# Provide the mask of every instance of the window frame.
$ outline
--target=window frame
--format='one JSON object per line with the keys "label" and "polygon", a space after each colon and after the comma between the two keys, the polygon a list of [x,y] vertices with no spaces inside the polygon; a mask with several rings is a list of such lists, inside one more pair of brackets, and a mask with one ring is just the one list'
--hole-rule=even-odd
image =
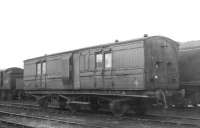
{"label": "window frame", "polygon": [[[41,62],[37,62],[36,65],[36,76],[41,76],[42,75],[41,68]],[[39,68],[38,69],[38,67],[39,67]],[[41,70],[38,70],[39,69]],[[38,73],[38,71],[39,71],[39,72]]]}
{"label": "window frame", "polygon": [[[41,62],[41,75],[46,75],[47,72],[47,64],[46,61],[43,61]],[[44,67],[43,65],[45,64],[45,68]],[[44,70],[45,69],[45,70]],[[45,71],[45,72],[44,72]]]}
{"label": "window frame", "polygon": [[[96,69],[100,69],[104,68],[104,56],[102,52],[99,52],[95,53],[95,67]],[[98,63],[99,63],[100,63],[100,62],[99,62],[96,61],[98,60],[97,57],[99,55],[101,55],[101,60],[101,66],[98,66]]]}
{"label": "window frame", "polygon": [[[42,76],[42,75],[46,75],[47,74],[47,64],[46,61],[39,61],[39,62],[36,62],[36,76]],[[45,70],[44,69],[43,65],[45,64]],[[38,67],[40,67],[38,68]],[[39,69],[41,69],[39,70]],[[38,71],[39,71],[39,72]],[[45,72],[44,72],[45,71]]]}
{"label": "window frame", "polygon": [[[108,51],[104,53],[104,68],[107,69],[112,69],[112,65],[113,67],[112,62],[112,57],[113,59],[112,52],[110,51]],[[110,54],[110,61],[109,59],[110,63],[110,67],[106,67],[106,54]]]}

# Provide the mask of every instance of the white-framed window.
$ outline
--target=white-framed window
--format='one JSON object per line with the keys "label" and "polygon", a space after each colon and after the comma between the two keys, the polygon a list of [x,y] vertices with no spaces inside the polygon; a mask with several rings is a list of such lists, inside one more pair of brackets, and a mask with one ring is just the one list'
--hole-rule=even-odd
{"label": "white-framed window", "polygon": [[104,64],[105,68],[111,68],[112,66],[112,53],[110,51],[109,53],[105,53],[105,64],[104,62],[105,66]]}
{"label": "white-framed window", "polygon": [[37,63],[36,64],[36,72],[37,76],[41,75],[41,63],[39,62]]}
{"label": "white-framed window", "polygon": [[42,74],[46,74],[46,62],[44,62],[46,61],[42,62]]}
{"label": "white-framed window", "polygon": [[42,61],[44,62],[37,62],[36,65],[36,75],[38,76],[46,74],[46,61]]}
{"label": "white-framed window", "polygon": [[97,53],[96,56],[96,68],[102,68],[103,66],[103,54],[101,53]]}

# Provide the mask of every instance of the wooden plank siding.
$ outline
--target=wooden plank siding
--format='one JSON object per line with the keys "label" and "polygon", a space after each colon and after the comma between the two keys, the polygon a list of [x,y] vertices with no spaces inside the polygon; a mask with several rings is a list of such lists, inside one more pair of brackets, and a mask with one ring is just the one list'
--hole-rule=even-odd
{"label": "wooden plank siding", "polygon": [[[178,88],[179,82],[178,77],[177,50],[178,44],[174,41],[168,38],[159,36],[153,36],[139,39],[126,41],[122,42],[109,44],[96,46],[72,51],[54,54],[35,58],[24,61],[24,79],[27,90],[36,89],[44,89],[44,88],[41,88],[41,82],[42,81],[38,80],[36,69],[36,64],[39,62],[46,62],[46,73],[41,79],[45,80],[45,90],[46,89],[72,89],[79,90],[84,89],[95,90],[149,90],[162,88],[173,89]],[[96,54],[102,54],[102,63],[98,68],[96,63],[97,59]],[[109,56],[111,60],[109,67],[105,67],[105,55],[111,54]],[[158,62],[162,62],[157,68],[156,65]],[[155,75],[158,75],[158,79],[154,79]]]}
{"label": "wooden plank siding", "polygon": [[[143,83],[144,77],[144,47],[143,41],[139,41],[134,43],[130,42],[129,44],[124,44],[118,45],[118,44],[103,48],[94,49],[90,49],[82,51],[80,55],[80,80],[81,88],[88,89],[95,89],[93,88],[100,89],[144,89],[144,81]],[[109,69],[105,69],[104,65],[100,70],[95,67],[95,54],[100,52],[99,51],[103,54],[109,51],[112,55],[112,67]]]}
{"label": "wooden plank siding", "polygon": [[200,76],[200,67],[199,69],[200,61],[199,57],[200,53],[200,41],[192,41],[180,45],[179,58],[180,77],[181,85],[184,86],[189,86],[187,87],[196,86],[196,87],[200,86],[200,80],[199,82]]}

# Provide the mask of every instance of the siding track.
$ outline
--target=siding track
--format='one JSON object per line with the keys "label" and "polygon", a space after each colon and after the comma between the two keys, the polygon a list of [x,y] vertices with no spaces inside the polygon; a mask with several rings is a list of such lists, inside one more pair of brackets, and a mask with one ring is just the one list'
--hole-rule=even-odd
{"label": "siding track", "polygon": [[[141,123],[141,122],[145,124],[148,123],[164,126],[181,127],[187,128],[190,127],[200,127],[200,115],[199,118],[195,118],[182,116],[172,115],[165,115],[155,114],[140,116],[136,116],[131,114],[120,118],[114,117],[110,114],[106,113],[108,114],[102,113],[104,114],[94,114],[81,112],[76,114],[74,114],[78,117],[83,117],[85,116],[91,118],[100,119],[100,121],[97,121],[97,124],[93,123],[88,124],[86,123],[81,122],[81,119],[73,120],[74,119],[70,117],[64,118],[58,118],[60,119],[46,117],[42,116],[41,117],[35,116],[36,115],[25,117],[27,118],[31,118],[39,120],[47,120],[57,122],[64,124],[77,125],[84,127],[103,128],[121,128],[122,125],[118,126],[116,124],[112,124],[111,122],[119,122],[119,124],[130,124],[130,125],[135,123]],[[0,103],[0,106],[9,108],[24,109],[30,110],[33,111],[39,111],[40,109],[41,108],[37,105],[30,104],[14,103]],[[52,112],[52,108],[49,108],[50,112],[51,113],[55,111],[61,112],[65,114],[69,114],[69,112],[59,110],[55,109],[57,107],[52,107],[54,108]],[[11,113],[12,114],[19,117],[22,116],[26,116],[28,115],[13,113]],[[8,112],[0,111],[0,113],[5,115],[11,114]],[[98,125],[100,124],[104,125],[102,126]],[[110,125],[106,125],[109,124],[110,121]]]}
{"label": "siding track", "polygon": [[23,127],[22,126],[26,128],[34,128],[34,126],[30,126],[22,123],[20,123],[13,121],[9,121],[1,117],[8,116],[10,117],[8,118],[19,118],[17,119],[22,118],[22,119],[27,118],[33,120],[48,121],[58,122],[59,123],[69,125],[76,125],[81,126],[85,128],[109,128],[111,127],[102,126],[98,126],[94,124],[89,124],[81,122],[71,121],[63,120],[59,119],[55,119],[46,117],[32,116],[33,115],[20,114],[9,112],[4,111],[0,111],[0,121],[4,122],[4,123],[16,125]]}

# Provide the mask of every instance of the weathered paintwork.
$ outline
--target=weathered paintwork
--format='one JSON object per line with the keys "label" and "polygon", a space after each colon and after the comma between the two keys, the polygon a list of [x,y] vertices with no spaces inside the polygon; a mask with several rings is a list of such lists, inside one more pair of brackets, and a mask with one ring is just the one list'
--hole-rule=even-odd
{"label": "weathered paintwork", "polygon": [[[71,74],[72,72],[70,71],[72,67],[70,60],[72,58],[72,54],[70,53],[65,53],[61,54],[53,56],[45,56],[38,59],[35,59],[30,61],[26,61],[24,65],[25,70],[24,73],[25,76],[24,79],[26,85],[25,90],[26,88],[39,89],[47,89],[45,88],[52,89],[72,89],[72,77],[71,79],[72,74]],[[48,71],[44,74],[38,75],[36,73],[36,63],[40,62],[44,61],[45,61],[47,66],[46,67],[46,71]]]}
{"label": "weathered paintwork", "polygon": [[23,75],[23,69],[14,67],[13,68],[9,68],[5,70],[1,71],[0,72],[0,89],[12,89],[10,90],[18,89],[22,89],[24,88]]}
{"label": "weathered paintwork", "polygon": [[[110,45],[106,47],[102,47],[87,49],[83,51],[79,51],[80,55],[80,88],[87,88],[94,89],[92,88],[101,89],[144,89],[144,57],[144,42],[142,41],[135,41],[137,42],[132,42],[121,44],[116,44]],[[111,52],[112,54],[112,68],[105,69],[103,65],[101,68],[95,68],[95,54],[97,53],[101,53],[103,54],[107,52]],[[84,61],[88,62],[90,63],[85,63]]]}
{"label": "weathered paintwork", "polygon": [[3,78],[4,74],[3,76],[4,72],[3,70],[0,70],[0,88],[2,88],[3,84]]}
{"label": "weathered paintwork", "polygon": [[199,100],[200,94],[200,67],[199,69],[200,61],[200,41],[192,41],[180,45],[179,57],[179,61],[180,79],[180,88],[181,88],[186,91],[185,92],[186,103],[184,104],[187,104],[195,106],[199,104],[200,104],[200,98]]}
{"label": "weathered paintwork", "polygon": [[[177,57],[178,49],[178,44],[170,39],[168,38],[158,37],[154,37],[146,40],[145,39],[146,51],[145,57],[146,59],[145,64],[146,68],[145,69],[146,73],[146,77],[145,82],[146,80],[146,86],[148,86],[148,88],[155,89],[155,88],[168,89],[178,89],[179,87],[179,80],[178,61],[178,55]],[[158,79],[155,79],[156,76],[158,76]]]}
{"label": "weathered paintwork", "polygon": [[200,41],[191,41],[193,42],[188,42],[180,45],[179,59],[180,81],[182,86],[200,86],[200,67],[199,69],[200,63]]}
{"label": "weathered paintwork", "polygon": [[[24,61],[24,74],[25,90],[48,90],[52,89],[61,90],[65,89],[80,90],[84,89],[99,90],[145,90],[168,89],[179,89],[179,78],[178,71],[177,56],[178,44],[174,41],[168,38],[160,36],[152,36],[138,39],[96,46],[72,51],[61,53],[43,56],[27,60]],[[41,63],[45,62],[46,68],[44,74],[37,75],[37,63]],[[105,68],[105,53],[111,53],[112,59],[110,68]],[[96,59],[96,54],[102,54],[103,58],[102,67],[97,68]]]}

